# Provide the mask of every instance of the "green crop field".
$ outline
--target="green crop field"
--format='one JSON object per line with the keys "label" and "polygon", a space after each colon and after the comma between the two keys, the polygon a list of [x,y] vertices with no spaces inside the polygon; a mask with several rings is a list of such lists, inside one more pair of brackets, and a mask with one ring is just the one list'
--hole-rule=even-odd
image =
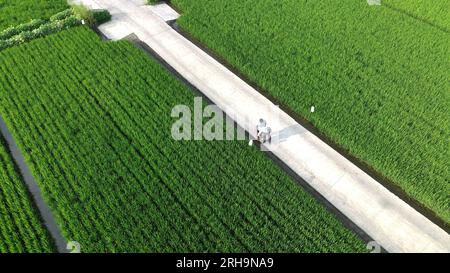
{"label": "green crop field", "polygon": [[172,107],[179,104],[193,105],[194,93],[172,76],[162,67],[129,42],[102,42],[96,34],[84,27],[78,27],[0,52],[0,111],[18,144],[43,192],[45,200],[52,209],[66,239],[78,241],[83,252],[217,252],[277,251],[354,252],[365,251],[365,244],[260,151],[245,141],[175,141],[171,136],[171,126],[175,121],[170,115]]}
{"label": "green crop field", "polygon": [[68,8],[67,0],[0,0],[0,30],[6,29],[8,27],[27,22],[33,19],[46,19],[58,12]]}
{"label": "green crop field", "polygon": [[[450,156],[449,140],[450,132],[450,36],[448,29],[450,0],[427,1],[387,1],[387,5],[369,6],[364,0],[331,1],[277,0],[252,1],[248,0],[173,0],[172,4],[178,7],[183,14],[177,24],[225,59],[280,102],[311,122],[329,138],[403,189],[408,195],[432,210],[446,222],[450,222],[450,169],[448,163]],[[310,106],[315,106],[316,112],[310,113]]]}
{"label": "green crop field", "polygon": [[32,253],[53,252],[55,249],[46,229],[43,225],[37,211],[34,207],[24,183],[17,170],[9,153],[6,148],[4,140],[0,137],[0,253]]}

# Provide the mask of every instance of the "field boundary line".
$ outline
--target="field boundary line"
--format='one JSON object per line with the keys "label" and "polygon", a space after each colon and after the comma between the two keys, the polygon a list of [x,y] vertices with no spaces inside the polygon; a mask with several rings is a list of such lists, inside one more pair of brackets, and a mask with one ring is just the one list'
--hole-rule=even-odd
{"label": "field boundary line", "polygon": [[41,218],[44,225],[47,229],[51,236],[59,253],[67,253],[67,240],[63,237],[61,232],[50,209],[44,200],[39,186],[33,176],[26,162],[24,157],[19,149],[15,140],[8,128],[2,116],[0,116],[0,130],[2,135],[5,140],[8,149],[14,162],[18,169],[27,189],[31,196],[32,201],[36,206],[38,210],[40,218]]}

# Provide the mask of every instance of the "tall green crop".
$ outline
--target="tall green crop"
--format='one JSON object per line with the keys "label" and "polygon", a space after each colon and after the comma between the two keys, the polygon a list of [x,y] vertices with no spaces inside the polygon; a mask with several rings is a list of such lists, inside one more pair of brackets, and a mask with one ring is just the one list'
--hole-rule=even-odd
{"label": "tall green crop", "polygon": [[193,107],[194,94],[158,64],[128,42],[103,43],[91,30],[82,27],[73,29],[0,52],[0,84],[4,89],[0,94],[0,112],[10,127],[33,172],[67,240],[80,242],[83,251],[92,252],[304,252],[357,252],[366,250],[362,242],[271,161],[245,141],[175,141],[171,135],[171,127],[174,121],[170,114],[175,105],[183,104]]}
{"label": "tall green crop", "polygon": [[41,221],[40,217],[31,200],[30,196],[20,175],[5,145],[4,139],[0,136],[0,253],[22,253],[45,252],[51,252],[55,251],[53,243],[47,231]]}

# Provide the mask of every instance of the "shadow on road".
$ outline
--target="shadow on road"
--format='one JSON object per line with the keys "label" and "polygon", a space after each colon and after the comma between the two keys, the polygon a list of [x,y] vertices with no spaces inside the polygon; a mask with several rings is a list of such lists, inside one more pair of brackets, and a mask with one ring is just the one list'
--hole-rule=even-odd
{"label": "shadow on road", "polygon": [[305,128],[298,124],[294,125],[290,126],[272,134],[272,144],[279,144],[285,141],[289,138],[296,135],[300,135],[308,131]]}

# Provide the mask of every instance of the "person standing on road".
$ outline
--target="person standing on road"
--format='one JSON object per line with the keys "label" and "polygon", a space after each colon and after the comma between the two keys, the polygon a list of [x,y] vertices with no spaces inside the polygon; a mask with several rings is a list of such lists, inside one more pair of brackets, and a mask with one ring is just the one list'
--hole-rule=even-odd
{"label": "person standing on road", "polygon": [[259,135],[261,131],[261,129],[262,129],[267,126],[267,122],[264,119],[260,118],[259,121],[258,125],[256,126],[257,134],[258,138],[259,136]]}
{"label": "person standing on road", "polygon": [[261,142],[261,143],[265,143],[267,140],[270,144],[271,138],[271,128],[267,126],[267,122],[263,119],[261,118],[259,121],[258,125],[256,126],[257,132],[257,140]]}

